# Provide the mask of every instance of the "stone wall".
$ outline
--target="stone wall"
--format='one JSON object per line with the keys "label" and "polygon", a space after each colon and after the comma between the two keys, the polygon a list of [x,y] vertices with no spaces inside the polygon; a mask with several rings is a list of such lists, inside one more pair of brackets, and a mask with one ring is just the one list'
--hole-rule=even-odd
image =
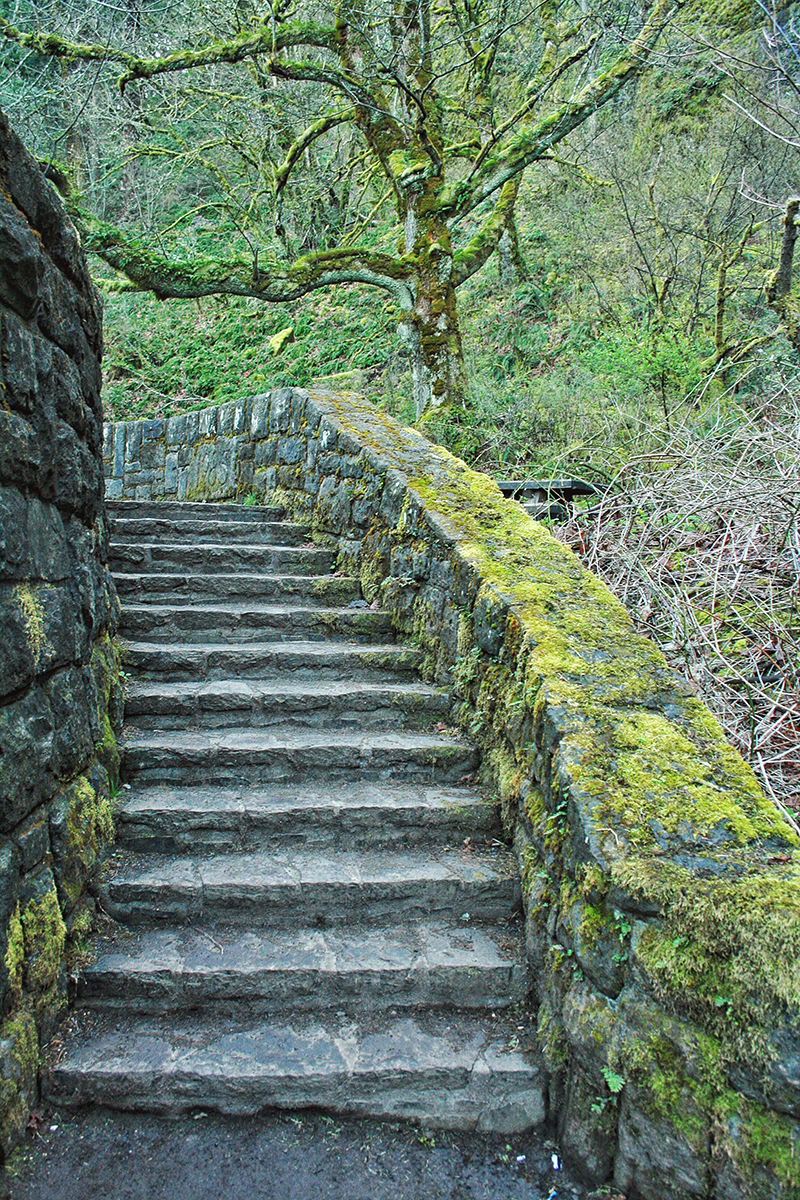
{"label": "stone wall", "polygon": [[550,1113],[565,1152],[586,1178],[650,1200],[797,1198],[800,1194],[800,889],[796,837],[761,792],[751,771],[725,741],[716,721],[666,664],[656,646],[636,634],[624,609],[578,561],[484,476],[356,398],[285,389],[188,416],[107,428],[107,470],[115,495],[218,500],[275,495],[339,551],[341,565],[359,570],[366,600],[380,599],[402,634],[420,640],[429,676],[454,685],[454,716],[483,749],[483,785],[495,795],[519,854],[525,901],[527,945],[535,982],[536,1040],[548,1066]]}
{"label": "stone wall", "polygon": [[107,531],[103,506],[102,417],[100,398],[101,310],[77,237],[57,196],[0,114],[0,1162],[36,1105],[39,1048],[67,1003],[70,975],[83,951],[93,912],[91,886],[104,846],[112,836],[110,792],[116,785],[118,762],[114,731],[121,709],[113,644],[118,602],[106,566]]}

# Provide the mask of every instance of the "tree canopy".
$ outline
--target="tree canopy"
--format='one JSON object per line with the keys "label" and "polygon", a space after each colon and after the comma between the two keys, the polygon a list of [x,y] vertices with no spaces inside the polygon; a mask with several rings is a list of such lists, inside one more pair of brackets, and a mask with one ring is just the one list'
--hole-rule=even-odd
{"label": "tree canopy", "polygon": [[[396,305],[399,333],[410,354],[416,414],[463,396],[464,370],[456,291],[513,232],[514,208],[523,172],[533,163],[555,157],[560,143],[608,104],[647,66],[651,51],[671,17],[673,0],[653,0],[648,6],[555,0],[388,0],[364,6],[352,1],[265,5],[243,0],[223,12],[194,6],[177,14],[169,5],[143,9],[130,0],[126,7],[85,12],[56,9],[28,20],[0,18],[0,32],[34,62],[55,62],[66,80],[79,66],[93,70],[92,81],[117,79],[116,102],[105,111],[111,134],[97,168],[117,181],[117,195],[91,205],[78,172],[67,200],[88,247],[135,286],[164,298],[230,294],[286,303],[317,289],[351,282],[381,288]],[[149,212],[132,195],[147,171],[157,182]]]}

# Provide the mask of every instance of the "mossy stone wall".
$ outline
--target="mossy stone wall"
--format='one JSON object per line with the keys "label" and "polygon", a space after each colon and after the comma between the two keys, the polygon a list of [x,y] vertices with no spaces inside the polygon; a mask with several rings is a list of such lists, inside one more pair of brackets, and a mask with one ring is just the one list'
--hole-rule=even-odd
{"label": "mossy stone wall", "polygon": [[655,645],[636,634],[624,608],[569,552],[485,477],[357,397],[285,389],[163,423],[114,425],[106,430],[108,468],[118,494],[141,498],[280,499],[339,553],[340,566],[359,571],[365,598],[390,610],[397,630],[423,647],[427,676],[453,685],[455,718],[483,750],[482,783],[496,799],[518,852],[523,881],[528,953],[535,983],[536,1029],[531,1031],[550,1073],[550,1116],[566,1154],[589,1181],[651,1200],[800,1198],[800,864],[796,839],[710,714],[667,665]]}
{"label": "mossy stone wall", "polygon": [[0,112],[0,1162],[19,1136],[38,1098],[39,1051],[67,1003],[70,985],[93,915],[92,885],[104,850],[112,838],[111,793],[117,784],[118,757],[106,731],[121,719],[119,671],[112,637],[117,621],[117,600],[107,567],[107,529],[103,505],[102,414],[100,401],[101,307],[75,233],[58,198]]}

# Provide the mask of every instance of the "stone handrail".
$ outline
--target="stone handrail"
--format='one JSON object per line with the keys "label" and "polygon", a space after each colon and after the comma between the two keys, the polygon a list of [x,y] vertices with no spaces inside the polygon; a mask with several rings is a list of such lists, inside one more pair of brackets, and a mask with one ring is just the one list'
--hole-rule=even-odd
{"label": "stone handrail", "polygon": [[358,572],[367,601],[379,600],[400,632],[423,648],[426,675],[453,686],[453,718],[483,749],[482,785],[498,798],[507,832],[515,841],[522,872],[528,954],[535,980],[536,1026],[532,1033],[550,1073],[550,1109],[566,1151],[586,1177],[644,1197],[797,1197],[800,1169],[800,894],[796,835],[760,790],[750,768],[726,742],[716,721],[647,639],[637,635],[625,610],[593,575],[487,478],[355,396],[282,390],[175,418],[107,426],[105,439],[108,498],[241,500],[277,497],[322,540],[337,546],[340,566]]}

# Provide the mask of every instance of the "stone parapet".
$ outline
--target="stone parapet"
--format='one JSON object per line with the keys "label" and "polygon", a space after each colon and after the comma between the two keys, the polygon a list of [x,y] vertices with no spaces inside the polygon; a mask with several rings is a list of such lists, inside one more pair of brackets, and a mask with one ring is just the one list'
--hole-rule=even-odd
{"label": "stone parapet", "polygon": [[113,832],[110,793],[118,782],[115,734],[121,713],[116,656],[111,639],[117,620],[117,599],[107,567],[107,531],[103,506],[101,376],[101,307],[76,235],[59,199],[0,112],[0,666],[0,1160],[14,1142],[36,1102],[39,1049],[67,1004],[70,974],[76,970],[93,914],[92,882]]}
{"label": "stone parapet", "polygon": [[483,748],[482,783],[499,804],[522,871],[528,953],[536,982],[534,1038],[550,1068],[550,1117],[570,1158],[588,1180],[654,1200],[800,1197],[800,876],[796,835],[761,791],[750,769],[726,742],[717,723],[601,583],[489,479],[357,397],[283,389],[166,422],[139,422],[106,427],[106,470],[113,495],[142,499],[278,499],[338,553],[340,566],[359,571],[365,598],[389,610],[397,630],[423,648],[427,675],[454,686],[454,718]]}

